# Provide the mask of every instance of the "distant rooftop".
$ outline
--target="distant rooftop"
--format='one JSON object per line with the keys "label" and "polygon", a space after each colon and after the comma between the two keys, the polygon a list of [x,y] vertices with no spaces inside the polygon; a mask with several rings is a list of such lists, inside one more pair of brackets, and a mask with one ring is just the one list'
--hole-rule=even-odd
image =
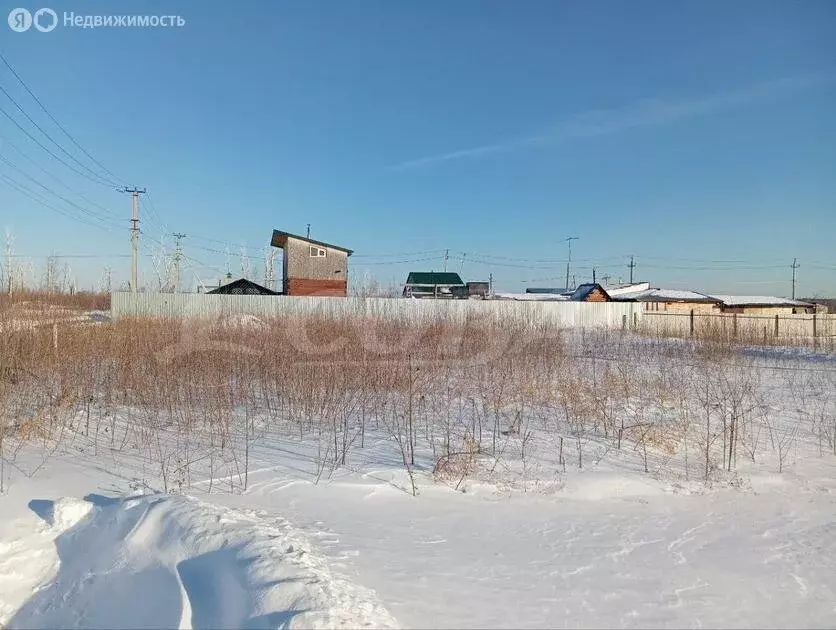
{"label": "distant rooftop", "polygon": [[285,248],[288,238],[299,240],[316,245],[333,249],[345,252],[349,257],[354,251],[344,247],[316,240],[312,239],[308,237],[278,230],[273,230],[271,241],[271,246],[279,248]]}
{"label": "distant rooftop", "polygon": [[565,295],[552,293],[520,293],[500,292],[493,295],[494,299],[524,301],[568,301],[570,297]]}
{"label": "distant rooftop", "polygon": [[600,290],[609,298],[609,295],[605,289],[598,283],[586,283],[578,286],[571,295],[570,299],[573,301],[584,301],[596,288]]}
{"label": "distant rooftop", "polygon": [[724,295],[713,295],[709,297],[722,301],[727,306],[736,306],[740,307],[751,306],[796,306],[809,307],[813,304],[797,300],[773,296],[746,296]]}
{"label": "distant rooftop", "polygon": [[445,285],[465,285],[458,273],[452,272],[409,272],[406,283],[408,285],[422,285],[426,286]]}
{"label": "distant rooftop", "polygon": [[634,300],[640,302],[692,302],[717,303],[721,302],[718,298],[687,290],[679,290],[654,288],[650,289],[628,292],[622,292],[616,293],[613,297],[618,300]]}
{"label": "distant rooftop", "polygon": [[539,288],[529,287],[531,288],[526,288],[525,293],[528,294],[556,294],[561,295],[571,293],[564,288]]}
{"label": "distant rooftop", "polygon": [[611,297],[619,296],[628,293],[633,293],[650,289],[650,282],[639,282],[641,283],[636,283],[612,285],[605,285],[604,288]]}

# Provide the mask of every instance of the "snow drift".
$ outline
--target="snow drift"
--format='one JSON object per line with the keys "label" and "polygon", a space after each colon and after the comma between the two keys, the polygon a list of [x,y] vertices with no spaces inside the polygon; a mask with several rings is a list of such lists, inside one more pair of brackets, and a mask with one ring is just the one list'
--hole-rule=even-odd
{"label": "snow drift", "polygon": [[[39,527],[0,550],[0,570],[17,583],[38,583],[34,572],[47,570],[42,583],[8,620],[0,610],[0,621],[12,628],[84,627],[89,628],[196,628],[395,627],[395,622],[370,593],[333,574],[285,520],[213,507],[185,497],[149,495],[118,500],[92,494],[84,499],[33,500],[29,507],[43,519]],[[13,562],[27,551],[46,553],[42,546],[54,543],[57,554],[52,565]]]}

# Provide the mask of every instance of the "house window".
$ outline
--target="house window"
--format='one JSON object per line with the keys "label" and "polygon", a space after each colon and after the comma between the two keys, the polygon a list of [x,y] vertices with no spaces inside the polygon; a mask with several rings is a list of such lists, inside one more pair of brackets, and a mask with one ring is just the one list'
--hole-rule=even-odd
{"label": "house window", "polygon": [[315,246],[310,246],[310,257],[326,257],[326,250]]}

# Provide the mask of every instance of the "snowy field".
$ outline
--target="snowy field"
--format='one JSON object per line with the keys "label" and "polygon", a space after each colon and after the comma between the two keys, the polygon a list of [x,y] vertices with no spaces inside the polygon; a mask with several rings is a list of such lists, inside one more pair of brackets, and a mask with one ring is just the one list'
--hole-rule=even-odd
{"label": "snowy field", "polygon": [[[563,350],[552,370],[524,372],[499,359],[488,367],[456,367],[384,388],[335,389],[309,371],[297,382],[283,374],[286,391],[252,390],[224,394],[227,406],[209,405],[207,384],[192,381],[183,398],[142,399],[129,395],[131,388],[94,379],[99,395],[49,407],[47,424],[19,423],[4,435],[0,533],[0,625],[12,628],[99,627],[219,628],[330,627],[833,627],[836,610],[836,357],[794,350],[748,349],[708,353],[683,342],[573,335],[558,341]],[[6,392],[5,413],[34,418],[33,396]],[[168,366],[182,374],[195,366]]]}

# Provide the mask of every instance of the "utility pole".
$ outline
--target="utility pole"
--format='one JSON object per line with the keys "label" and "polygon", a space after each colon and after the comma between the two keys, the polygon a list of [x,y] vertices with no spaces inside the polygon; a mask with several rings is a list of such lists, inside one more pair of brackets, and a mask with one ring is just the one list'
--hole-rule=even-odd
{"label": "utility pole", "polygon": [[489,275],[489,295],[493,296],[493,276],[491,272]]}
{"label": "utility pole", "polygon": [[447,263],[449,255],[449,249],[445,249],[444,260],[443,269],[445,273],[447,270]]}
{"label": "utility pole", "polygon": [[306,236],[309,240],[310,238],[310,229],[311,225],[309,222],[307,225]]}
{"label": "utility pole", "polygon": [[633,284],[634,280],[633,272],[634,272],[635,267],[634,256],[631,255],[630,262],[628,265],[628,267],[630,271],[630,284]]}
{"label": "utility pole", "polygon": [[608,284],[608,282],[611,277],[610,275],[606,274],[602,276],[602,280],[604,284],[605,288]]}
{"label": "utility pole", "polygon": [[13,238],[10,230],[6,229],[6,251],[7,267],[6,267],[8,286],[8,293],[11,294],[13,290],[13,273],[12,269],[13,247]]}
{"label": "utility pole", "polygon": [[180,266],[183,255],[183,250],[181,240],[186,237],[186,234],[180,233],[174,233],[171,235],[175,238],[176,242],[174,254],[174,293],[179,293],[180,289],[180,283],[181,273]]}
{"label": "utility pole", "polygon": [[132,195],[131,243],[132,247],[131,282],[131,292],[137,293],[138,273],[138,254],[139,232],[139,195],[147,193],[145,189],[123,187],[121,191]]}
{"label": "utility pole", "polygon": [[578,240],[578,237],[568,237],[564,239],[568,244],[568,256],[566,274],[565,286],[565,290],[568,291],[569,289],[570,263],[571,265],[571,244],[572,240]]}
{"label": "utility pole", "polygon": [[592,275],[593,284],[595,284],[597,283],[596,278],[596,270],[593,266]]}
{"label": "utility pole", "polygon": [[797,258],[794,257],[792,267],[791,265],[792,271],[792,297],[793,301],[795,299],[796,289],[796,270],[801,266],[797,264]]}

